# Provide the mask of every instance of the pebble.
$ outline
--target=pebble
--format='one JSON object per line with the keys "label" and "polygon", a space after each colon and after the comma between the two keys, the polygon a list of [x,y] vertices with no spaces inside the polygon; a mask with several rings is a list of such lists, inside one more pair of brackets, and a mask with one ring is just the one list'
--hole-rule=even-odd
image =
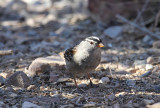
{"label": "pebble", "polygon": [[104,35],[110,36],[109,37],[114,39],[118,37],[122,32],[123,31],[123,27],[121,26],[114,26],[110,27],[105,30],[104,31]]}
{"label": "pebble", "polygon": [[127,80],[126,82],[127,86],[135,86],[136,85],[136,81],[134,80]]}
{"label": "pebble", "polygon": [[35,85],[31,85],[27,87],[27,90],[33,90],[37,87]]}
{"label": "pebble", "polygon": [[44,108],[42,107],[37,105],[30,102],[25,101],[22,105],[22,108]]}
{"label": "pebble", "polygon": [[5,77],[4,79],[1,75],[0,78],[0,86],[2,86],[5,82]]}
{"label": "pebble", "polygon": [[109,79],[108,77],[102,77],[99,82],[99,83],[106,84],[111,81]]}
{"label": "pebble", "polygon": [[134,108],[132,104],[132,100],[131,99],[128,103],[123,106],[123,108]]}
{"label": "pebble", "polygon": [[17,97],[17,94],[16,93],[12,93],[11,92],[10,97],[15,98]]}
{"label": "pebble", "polygon": [[6,78],[11,74],[2,72],[0,73],[0,77],[3,76],[1,77]]}
{"label": "pebble", "polygon": [[145,105],[149,105],[154,103],[154,100],[144,99],[143,101]]}
{"label": "pebble", "polygon": [[4,91],[1,87],[0,90],[0,95],[4,94]]}
{"label": "pebble", "polygon": [[146,70],[148,70],[153,69],[153,65],[151,64],[146,64]]}
{"label": "pebble", "polygon": [[115,100],[116,98],[117,97],[113,94],[110,95],[106,97],[111,101]]}
{"label": "pebble", "polygon": [[78,87],[83,88],[87,87],[87,84],[82,83],[84,84],[79,84]]}
{"label": "pebble", "polygon": [[137,103],[133,103],[133,106],[137,108],[139,108],[139,104]]}
{"label": "pebble", "polygon": [[120,108],[120,104],[118,103],[117,103],[113,105],[113,108]]}
{"label": "pebble", "polygon": [[49,71],[53,70],[52,68],[54,68],[54,69],[53,73],[54,72],[58,72],[62,69],[64,69],[64,65],[65,63],[63,59],[58,55],[57,54],[53,54],[52,56],[45,57],[41,57],[36,59],[32,62],[28,68],[28,69],[25,70],[25,72],[28,76],[33,77],[36,75],[44,74],[45,73],[49,73]]}
{"label": "pebble", "polygon": [[2,108],[6,107],[4,105],[6,104],[2,101],[0,101],[0,107]]}
{"label": "pebble", "polygon": [[147,44],[150,45],[152,45],[153,41],[151,37],[151,36],[146,35],[143,39],[142,41]]}
{"label": "pebble", "polygon": [[156,85],[154,87],[153,85],[153,89],[156,91],[154,92],[158,92],[159,94],[160,90],[160,85]]}
{"label": "pebble", "polygon": [[23,72],[19,71],[21,72],[16,72],[7,79],[6,84],[6,85],[10,86],[11,85],[18,87],[26,88],[27,87],[31,84],[31,82],[27,75]]}
{"label": "pebble", "polygon": [[[65,82],[66,86],[74,86],[76,85],[72,82],[66,82],[66,84]],[[78,84],[78,86],[79,86],[79,85]]]}
{"label": "pebble", "polygon": [[153,61],[155,61],[153,57],[148,57],[147,60],[146,60],[148,64],[151,64],[155,62]]}
{"label": "pebble", "polygon": [[153,42],[153,46],[152,44],[153,48],[160,48],[160,40]]}

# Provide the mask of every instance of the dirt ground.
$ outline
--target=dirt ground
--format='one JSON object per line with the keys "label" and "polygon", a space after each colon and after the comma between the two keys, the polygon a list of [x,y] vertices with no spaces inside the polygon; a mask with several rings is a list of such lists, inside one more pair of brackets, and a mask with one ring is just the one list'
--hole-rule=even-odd
{"label": "dirt ground", "polygon": [[[45,1],[42,0],[43,4],[38,2],[32,3],[13,0],[6,0],[6,2],[0,2],[0,50],[11,50],[14,52],[10,55],[0,56],[0,107],[5,108],[21,108],[19,107],[27,108],[25,102],[29,102],[28,105],[35,106],[37,108],[43,107],[44,108],[79,108],[83,107],[90,108],[94,107],[105,108],[144,108],[146,107],[153,108],[156,103],[160,106],[160,79],[160,41],[128,24],[116,21],[116,23],[112,25],[108,25],[102,22],[93,20],[85,10],[85,3],[81,2],[78,0],[73,2],[64,0],[57,1],[52,4],[49,0]],[[62,55],[65,50],[77,44],[85,38],[92,35],[100,37],[105,47],[102,50],[102,59],[100,64],[94,72],[90,74],[94,85],[90,87],[88,78],[84,76],[78,76],[76,79],[81,90],[82,91],[77,91],[74,84],[73,77],[65,72],[64,65],[56,68],[63,68],[56,71],[52,68],[50,72],[53,74],[46,74],[41,72],[48,77],[42,77],[38,76],[31,80],[30,86],[26,88],[12,86],[7,86],[5,83],[13,73],[20,72],[25,72],[25,68],[29,66],[36,58],[43,57],[52,56],[53,54]],[[157,27],[154,33],[160,36],[160,29]],[[118,28],[114,31],[108,30],[109,28],[113,29],[114,27]],[[151,25],[147,29],[151,30]],[[48,81],[49,77],[53,80]]]}

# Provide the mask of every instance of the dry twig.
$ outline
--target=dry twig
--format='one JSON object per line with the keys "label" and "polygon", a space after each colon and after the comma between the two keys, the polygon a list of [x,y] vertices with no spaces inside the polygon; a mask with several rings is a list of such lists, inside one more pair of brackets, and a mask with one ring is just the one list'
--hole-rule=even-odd
{"label": "dry twig", "polygon": [[160,10],[159,10],[156,16],[154,27],[154,31],[157,26],[159,21],[160,15]]}
{"label": "dry twig", "polygon": [[138,14],[134,22],[136,23],[140,18],[142,15],[142,14],[145,10],[150,0],[146,0],[145,3],[142,8],[140,12],[138,12]]}
{"label": "dry twig", "polygon": [[133,26],[143,32],[149,35],[150,36],[151,36],[156,39],[160,39],[160,36],[152,32],[146,28],[144,27],[142,27],[135,23],[130,21],[122,16],[118,15],[116,15],[116,17],[125,23],[127,23]]}
{"label": "dry twig", "polygon": [[14,52],[12,50],[0,50],[0,56],[10,55]]}

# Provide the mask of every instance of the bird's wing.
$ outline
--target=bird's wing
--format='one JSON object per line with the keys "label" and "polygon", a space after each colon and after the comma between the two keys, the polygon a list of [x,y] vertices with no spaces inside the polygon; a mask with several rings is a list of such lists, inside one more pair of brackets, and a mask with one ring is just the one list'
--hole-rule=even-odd
{"label": "bird's wing", "polygon": [[76,50],[77,52],[76,47],[72,47],[74,48],[67,49],[64,54],[64,58],[68,61],[72,61],[73,60],[73,56],[76,52]]}

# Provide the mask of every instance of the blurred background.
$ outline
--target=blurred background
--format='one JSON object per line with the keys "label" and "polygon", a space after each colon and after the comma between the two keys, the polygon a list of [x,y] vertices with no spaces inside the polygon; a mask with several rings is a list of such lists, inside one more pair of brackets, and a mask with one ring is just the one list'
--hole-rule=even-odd
{"label": "blurred background", "polygon": [[[15,53],[23,53],[27,50],[27,53],[33,53],[41,51],[45,48],[45,51],[40,54],[47,53],[50,55],[49,50],[60,51],[64,50],[74,45],[79,41],[87,36],[94,35],[98,36],[102,38],[106,47],[104,48],[112,48],[121,47],[134,48],[138,49],[140,47],[151,47],[156,38],[153,36],[147,36],[153,33],[159,36],[159,18],[160,14],[159,10],[160,2],[159,0],[124,0],[126,1],[120,0],[100,0],[102,1],[94,0],[7,0],[3,1],[1,0],[0,3],[0,49],[7,49],[11,48],[15,50]],[[144,27],[148,28],[152,33],[146,33],[146,31],[135,29],[135,26],[131,25],[116,17],[116,15],[120,15],[125,18],[134,22],[139,28]]]}

